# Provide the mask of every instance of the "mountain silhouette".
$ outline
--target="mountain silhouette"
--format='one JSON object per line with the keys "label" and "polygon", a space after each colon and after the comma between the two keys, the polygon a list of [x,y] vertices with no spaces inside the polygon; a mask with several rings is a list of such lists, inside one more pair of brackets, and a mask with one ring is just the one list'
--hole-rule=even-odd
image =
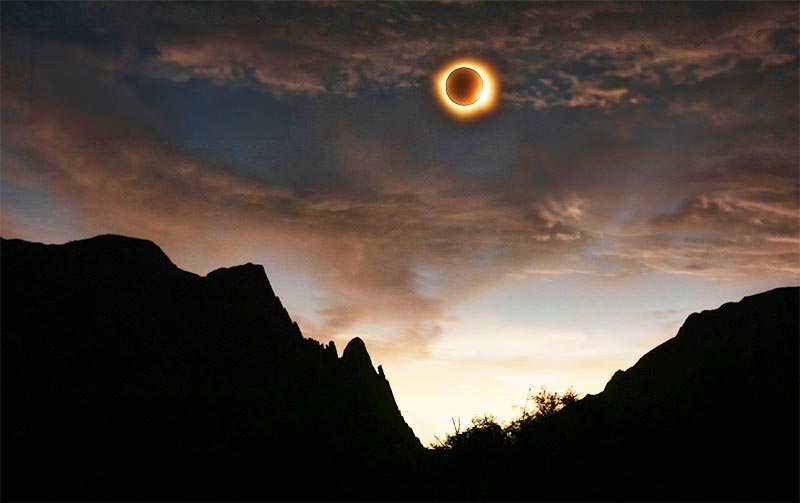
{"label": "mountain silhouette", "polygon": [[[725,304],[718,309],[690,315],[676,336],[644,355],[631,369],[616,372],[602,393],[582,399],[562,419],[573,430],[582,429],[583,443],[571,443],[583,456],[570,456],[565,470],[597,470],[584,494],[612,494],[631,499],[797,500],[800,480],[799,446],[800,373],[798,369],[800,300],[799,288],[780,288]],[[624,473],[628,482],[622,483],[618,477]]]}
{"label": "mountain silhouette", "polygon": [[108,235],[53,246],[3,238],[0,249],[2,350],[2,490],[4,499],[283,499],[378,498],[396,484],[393,478],[414,468],[424,450],[403,419],[382,369],[376,372],[362,340],[352,339],[339,358],[333,342],[326,345],[304,338],[273,291],[262,266],[250,264],[216,270],[203,277],[178,269],[154,242],[120,236]]}
{"label": "mountain silhouette", "polygon": [[[616,372],[601,393],[584,397],[543,421],[530,421],[518,430],[510,430],[506,438],[472,452],[443,451],[432,479],[448,481],[447,487],[431,483],[439,499],[646,501],[797,501],[800,484],[799,388],[800,288],[788,286],[747,297],[736,303],[727,303],[718,309],[690,315],[676,336],[648,352],[631,369]],[[478,478],[474,472],[486,458],[491,459]]]}
{"label": "mountain silhouette", "polygon": [[689,316],[676,336],[648,352],[631,369],[616,372],[602,392],[570,403],[558,412],[505,428],[486,420],[456,448],[425,450],[403,419],[382,367],[375,368],[363,341],[355,337],[339,355],[335,346],[304,338],[273,291],[262,266],[250,264],[216,270],[203,277],[178,269],[154,242],[108,235],[57,246],[0,239],[0,271],[2,498],[6,500],[290,500],[673,501],[798,501],[800,482],[799,390],[800,287],[779,288]]}

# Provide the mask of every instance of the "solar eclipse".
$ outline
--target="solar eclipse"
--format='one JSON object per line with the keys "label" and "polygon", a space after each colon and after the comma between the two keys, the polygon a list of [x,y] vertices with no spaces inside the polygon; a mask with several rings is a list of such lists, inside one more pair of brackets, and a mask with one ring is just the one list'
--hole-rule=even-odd
{"label": "solar eclipse", "polygon": [[451,101],[462,106],[468,106],[474,104],[480,97],[483,91],[483,81],[480,76],[475,70],[466,67],[462,67],[455,70],[449,74],[446,80],[446,92]]}
{"label": "solar eclipse", "polygon": [[475,59],[461,58],[449,62],[439,68],[434,77],[433,82],[436,94],[442,107],[455,118],[464,119],[473,118],[485,114],[494,108],[497,84],[493,73],[487,64]]}

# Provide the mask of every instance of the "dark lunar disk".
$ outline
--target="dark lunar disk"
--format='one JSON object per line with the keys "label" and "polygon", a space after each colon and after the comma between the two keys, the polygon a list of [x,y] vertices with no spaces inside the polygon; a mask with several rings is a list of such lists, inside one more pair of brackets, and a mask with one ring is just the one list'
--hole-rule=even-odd
{"label": "dark lunar disk", "polygon": [[479,99],[483,90],[483,82],[480,76],[475,70],[465,67],[460,67],[450,73],[446,82],[446,92],[450,100],[459,105],[465,106],[473,104]]}

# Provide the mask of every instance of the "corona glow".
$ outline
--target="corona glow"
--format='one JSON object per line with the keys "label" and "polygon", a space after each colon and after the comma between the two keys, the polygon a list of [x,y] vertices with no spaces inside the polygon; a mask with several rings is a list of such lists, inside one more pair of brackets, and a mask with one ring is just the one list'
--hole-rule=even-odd
{"label": "corona glow", "polygon": [[[497,91],[497,84],[494,73],[488,64],[473,58],[459,58],[450,61],[440,67],[433,77],[434,90],[439,101],[446,111],[456,118],[463,119],[474,118],[485,114],[493,109],[496,101]],[[473,70],[480,78],[480,82],[475,85],[480,86],[479,96],[474,102],[467,104],[456,103],[448,94],[448,78],[453,74],[457,76],[459,72],[463,73],[463,69]],[[451,94],[452,92],[452,79],[451,81]]]}

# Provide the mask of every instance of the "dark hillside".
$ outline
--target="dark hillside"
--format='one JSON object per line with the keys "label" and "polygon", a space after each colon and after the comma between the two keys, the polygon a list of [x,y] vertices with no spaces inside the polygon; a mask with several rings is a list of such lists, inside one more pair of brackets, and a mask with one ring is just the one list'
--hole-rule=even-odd
{"label": "dark hillside", "polygon": [[539,500],[736,501],[798,501],[800,464],[798,340],[800,336],[800,288],[779,288],[688,317],[677,335],[646,354],[630,370],[617,372],[602,392],[571,404],[551,417],[522,422],[519,429],[506,428],[504,436],[495,434],[487,445],[487,433],[498,430],[484,427],[468,434],[482,440],[462,449],[445,449],[435,454],[436,479],[446,481],[446,486],[432,484],[444,499]]}
{"label": "dark hillside", "polygon": [[[386,485],[421,454],[422,446],[402,418],[386,378],[375,371],[362,341],[354,338],[339,359],[335,347],[304,338],[275,295],[261,266],[251,264],[213,271],[204,278],[181,270],[152,242],[117,236],[103,236],[61,245],[45,245],[15,240],[2,240],[2,474],[4,499],[268,499],[377,497],[387,491]],[[299,472],[306,481],[301,488],[292,483]]]}
{"label": "dark hillside", "polygon": [[[780,288],[689,316],[677,335],[643,356],[631,369],[617,372],[601,394],[581,400],[572,411],[565,411],[564,423],[571,422],[571,431],[582,430],[581,441],[568,444],[581,455],[565,461],[567,470],[595,471],[581,488],[587,494],[613,494],[633,498],[755,500],[797,500],[800,481],[798,418],[800,372],[798,368],[800,299],[797,288]],[[627,483],[618,478],[622,473]]]}
{"label": "dark hillside", "polygon": [[376,370],[362,340],[353,339],[339,357],[335,347],[304,338],[273,292],[262,267],[251,264],[213,271],[204,278],[178,269],[153,242],[115,236],[102,236],[58,246],[3,239],[0,251],[2,355],[2,495],[4,499],[263,500],[578,500],[582,501],[655,500],[798,500],[798,476],[800,288],[780,288],[690,316],[676,336],[644,355],[631,369],[616,372],[602,393],[566,402],[548,414],[528,417],[505,429],[486,417],[445,447],[425,453],[400,413],[381,366]]}

